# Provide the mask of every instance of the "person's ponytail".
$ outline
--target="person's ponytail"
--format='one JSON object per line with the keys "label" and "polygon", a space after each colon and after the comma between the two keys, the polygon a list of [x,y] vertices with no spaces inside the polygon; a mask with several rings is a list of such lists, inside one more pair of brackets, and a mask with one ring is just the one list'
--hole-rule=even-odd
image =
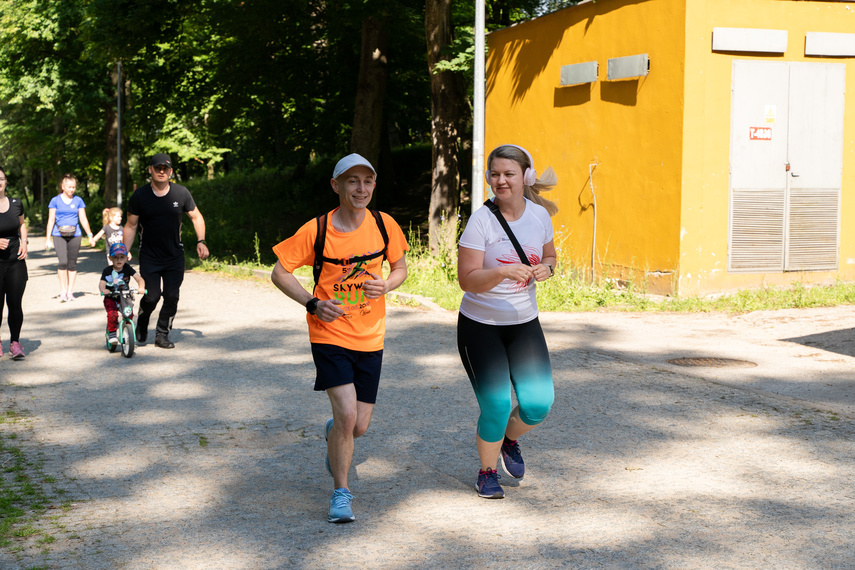
{"label": "person's ponytail", "polygon": [[548,167],[545,172],[538,177],[533,185],[524,187],[524,196],[531,201],[545,208],[550,216],[554,216],[558,211],[557,205],[552,201],[540,195],[541,192],[547,192],[553,189],[557,183],[557,176],[552,167]]}

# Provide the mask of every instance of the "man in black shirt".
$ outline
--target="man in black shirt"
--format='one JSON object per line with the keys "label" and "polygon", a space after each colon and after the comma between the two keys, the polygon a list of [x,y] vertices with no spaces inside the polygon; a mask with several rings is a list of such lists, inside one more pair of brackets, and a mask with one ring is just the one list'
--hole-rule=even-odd
{"label": "man in black shirt", "polygon": [[141,300],[136,331],[137,341],[144,344],[147,340],[149,319],[159,300],[163,296],[163,304],[157,321],[155,345],[162,348],[174,348],[174,344],[168,337],[177,309],[180,287],[183,281],[185,265],[183,244],[181,240],[181,228],[184,212],[193,223],[197,238],[196,251],[200,259],[205,259],[210,255],[205,242],[205,222],[187,188],[169,181],[173,172],[170,157],[163,153],[152,156],[148,169],[152,182],[136,190],[128,202],[128,217],[123,237],[125,245],[130,248],[140,227],[139,272],[146,284],[147,292]]}

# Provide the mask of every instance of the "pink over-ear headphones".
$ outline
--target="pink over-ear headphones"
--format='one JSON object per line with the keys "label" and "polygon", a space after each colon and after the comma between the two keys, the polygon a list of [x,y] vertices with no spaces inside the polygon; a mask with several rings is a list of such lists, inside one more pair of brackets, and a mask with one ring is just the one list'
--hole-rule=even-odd
{"label": "pink over-ear headphones", "polygon": [[[523,182],[525,186],[533,186],[537,179],[537,174],[533,164],[533,160],[529,152],[524,148],[520,146],[512,144],[505,144],[495,148],[499,148],[502,146],[510,146],[521,150],[526,156],[531,166],[525,169],[523,176]],[[491,186],[490,170],[485,171],[485,177],[488,185]]]}

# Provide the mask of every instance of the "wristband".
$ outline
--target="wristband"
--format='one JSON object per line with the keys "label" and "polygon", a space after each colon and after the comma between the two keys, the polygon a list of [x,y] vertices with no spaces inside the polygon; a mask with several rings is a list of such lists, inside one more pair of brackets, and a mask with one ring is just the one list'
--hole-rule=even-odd
{"label": "wristband", "polygon": [[206,244],[206,241],[203,239],[201,239],[197,241],[197,245],[200,244]]}

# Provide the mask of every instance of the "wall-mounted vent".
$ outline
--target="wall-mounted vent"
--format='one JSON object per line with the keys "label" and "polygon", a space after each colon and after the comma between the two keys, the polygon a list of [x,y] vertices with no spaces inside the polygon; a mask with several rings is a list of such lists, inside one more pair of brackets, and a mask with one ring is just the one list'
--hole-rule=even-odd
{"label": "wall-mounted vent", "polygon": [[713,29],[713,51],[748,52],[781,53],[785,53],[787,49],[788,35],[786,30],[742,28],[717,28]]}
{"label": "wall-mounted vent", "polygon": [[598,78],[598,63],[595,61],[581,63],[561,66],[560,73],[560,86],[570,86],[596,82]]}
{"label": "wall-mounted vent", "polygon": [[609,59],[607,65],[607,80],[611,81],[625,79],[629,79],[646,76],[649,72],[649,58],[647,53],[636,55]]}
{"label": "wall-mounted vent", "polygon": [[805,56],[844,57],[855,57],[855,34],[846,33],[807,32],[805,44]]}

